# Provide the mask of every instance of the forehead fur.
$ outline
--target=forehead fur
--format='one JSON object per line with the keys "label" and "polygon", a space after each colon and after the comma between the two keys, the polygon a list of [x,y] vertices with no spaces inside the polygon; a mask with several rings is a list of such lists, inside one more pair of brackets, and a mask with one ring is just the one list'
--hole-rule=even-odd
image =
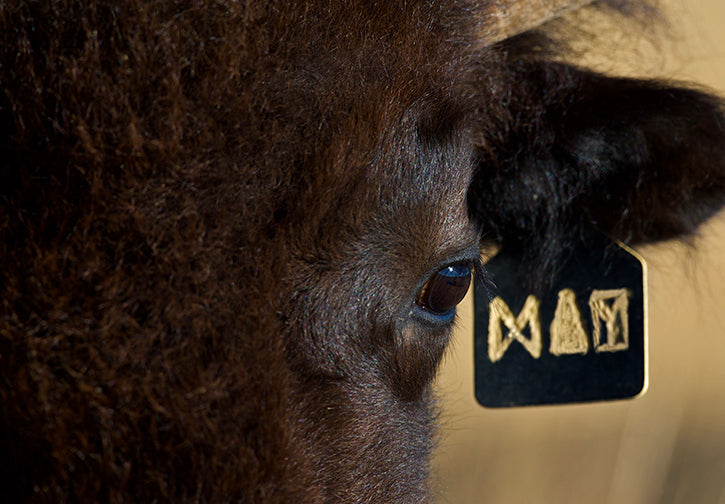
{"label": "forehead fur", "polygon": [[[471,131],[464,127],[481,104],[482,98],[469,84],[486,65],[494,66],[494,59],[474,35],[487,6],[456,3],[451,7],[426,2],[406,4],[383,2],[375,6],[340,3],[321,13],[286,4],[274,13],[282,22],[284,33],[275,32],[274,43],[255,45],[256,53],[243,96],[251,98],[245,139],[255,139],[258,144],[244,149],[245,159],[257,173],[262,165],[275,174],[274,197],[280,202],[273,218],[291,236],[316,236],[319,247],[332,249],[329,233],[346,233],[372,219],[379,219],[394,206],[414,206],[444,212],[440,203],[448,199],[441,186],[463,195],[470,177],[472,137]],[[435,187],[438,194],[424,193]],[[478,64],[469,65],[474,55]],[[247,36],[259,40],[254,32]],[[327,225],[333,219],[338,226]]]}

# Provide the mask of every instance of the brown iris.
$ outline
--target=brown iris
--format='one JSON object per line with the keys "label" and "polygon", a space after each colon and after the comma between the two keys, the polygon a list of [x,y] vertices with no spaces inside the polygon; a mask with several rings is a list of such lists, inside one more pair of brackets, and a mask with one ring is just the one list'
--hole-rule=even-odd
{"label": "brown iris", "polygon": [[471,280],[471,271],[469,267],[465,265],[451,265],[441,270],[436,274],[425,284],[416,301],[420,307],[436,315],[448,315],[460,303],[467,293]]}

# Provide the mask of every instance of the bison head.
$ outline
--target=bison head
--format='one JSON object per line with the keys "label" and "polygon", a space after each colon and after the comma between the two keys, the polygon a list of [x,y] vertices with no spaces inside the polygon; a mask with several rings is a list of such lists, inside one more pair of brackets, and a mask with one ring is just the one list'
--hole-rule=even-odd
{"label": "bison head", "polygon": [[[725,192],[725,120],[717,98],[662,83],[605,77],[564,63],[554,41],[531,29],[574,2],[414,1],[329,2],[319,1],[10,1],[0,6],[0,472],[5,476],[0,494],[10,501],[329,502],[427,502],[427,463],[433,445],[435,408],[430,385],[455,320],[455,310],[480,262],[481,244],[529,245],[526,262],[539,277],[545,277],[581,227],[594,226],[616,238],[639,242],[690,233],[721,206]],[[611,1],[600,7],[626,14],[640,2]]]}

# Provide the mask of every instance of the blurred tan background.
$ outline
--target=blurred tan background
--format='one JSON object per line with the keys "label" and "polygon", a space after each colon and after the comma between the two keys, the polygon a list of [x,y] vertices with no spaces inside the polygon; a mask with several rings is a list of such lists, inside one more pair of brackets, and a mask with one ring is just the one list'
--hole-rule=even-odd
{"label": "blurred tan background", "polygon": [[[493,410],[478,407],[473,394],[472,301],[469,296],[462,307],[460,328],[445,361],[438,386],[444,408],[442,435],[435,466],[440,491],[437,503],[594,503],[710,503],[725,504],[725,213],[702,228],[694,250],[676,242],[639,248],[649,265],[649,391],[635,400],[585,405]],[[654,46],[638,45],[633,57],[630,40],[599,44],[600,53],[586,54],[584,60],[608,71],[655,76],[700,83],[725,97],[725,0],[670,0],[661,2],[673,28],[670,41]]]}

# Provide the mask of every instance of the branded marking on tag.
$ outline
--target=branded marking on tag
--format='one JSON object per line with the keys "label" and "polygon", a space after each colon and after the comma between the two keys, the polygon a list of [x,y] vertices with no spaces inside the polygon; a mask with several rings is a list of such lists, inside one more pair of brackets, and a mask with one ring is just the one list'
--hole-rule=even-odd
{"label": "branded marking on tag", "polygon": [[[593,335],[594,345],[597,352],[611,352],[625,350],[629,348],[628,301],[630,294],[629,289],[618,289],[603,291],[594,291],[589,301],[592,317],[594,330]],[[602,340],[602,323],[606,330],[606,337]]]}
{"label": "branded marking on tag", "polygon": [[[517,341],[523,345],[533,358],[537,358],[541,355],[542,343],[541,330],[539,316],[539,307],[540,303],[536,297],[528,296],[521,312],[515,317],[503,299],[499,297],[494,298],[489,305],[490,310],[489,315],[488,354],[491,362],[496,362],[501,359],[509,346],[513,341]],[[528,325],[532,336],[528,339],[522,332]],[[508,334],[503,337],[501,328],[503,324],[508,330]]]}
{"label": "branded marking on tag", "polygon": [[[511,343],[518,340],[534,359],[541,357],[542,345],[542,336],[539,310],[541,303],[535,296],[529,294],[520,313],[515,317],[506,303],[501,297],[494,298],[489,304],[488,352],[490,362],[496,362],[501,359]],[[594,289],[589,300],[593,330],[593,346],[596,352],[611,352],[624,351],[629,348],[629,329],[628,298],[630,294],[629,289],[619,289],[600,291]],[[550,353],[557,356],[563,355],[586,354],[589,350],[589,337],[583,323],[575,292],[570,289],[563,289],[558,294],[558,302],[550,328]],[[523,332],[528,326],[530,333],[530,337],[525,336]],[[504,337],[502,327],[507,328],[508,332]]]}
{"label": "branded marking on tag", "polygon": [[550,347],[550,353],[557,356],[563,355],[586,354],[589,349],[589,342],[587,334],[583,324],[581,314],[578,308],[576,295],[574,291],[568,288],[561,290],[558,294],[558,300],[553,322],[550,327],[551,342]]}

